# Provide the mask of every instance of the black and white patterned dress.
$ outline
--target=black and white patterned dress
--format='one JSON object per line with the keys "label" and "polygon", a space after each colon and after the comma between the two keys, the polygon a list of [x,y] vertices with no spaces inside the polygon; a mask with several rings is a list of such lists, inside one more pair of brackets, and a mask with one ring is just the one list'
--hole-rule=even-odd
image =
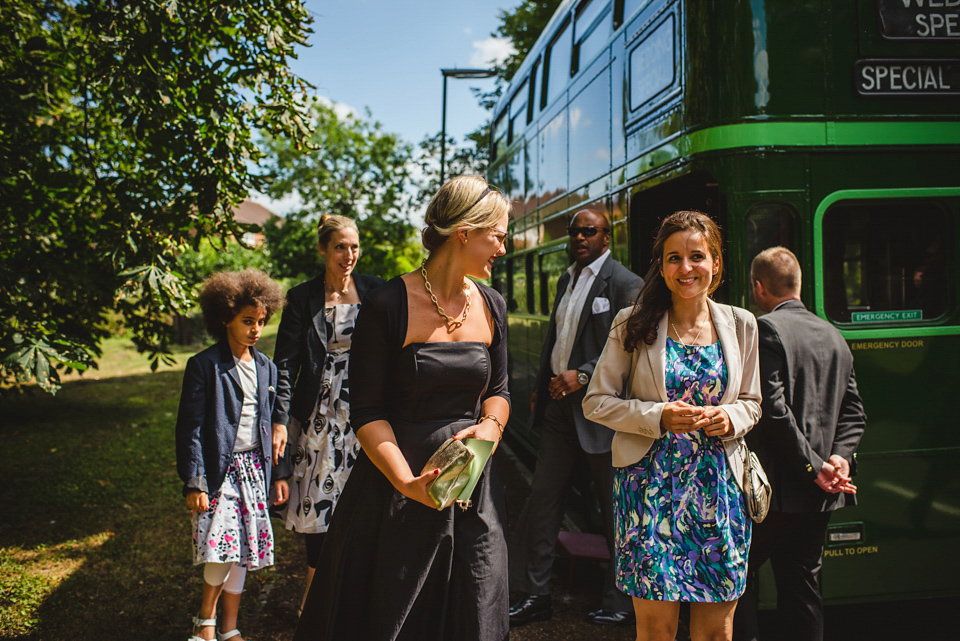
{"label": "black and white patterned dress", "polygon": [[349,419],[349,394],[348,373],[349,351],[359,304],[341,304],[325,308],[324,319],[328,340],[321,387],[317,403],[306,424],[301,425],[296,419],[291,418],[291,433],[297,435],[293,455],[293,473],[289,479],[290,495],[284,519],[286,529],[302,533],[317,533],[326,532],[335,506],[345,482],[356,460],[360,446]]}

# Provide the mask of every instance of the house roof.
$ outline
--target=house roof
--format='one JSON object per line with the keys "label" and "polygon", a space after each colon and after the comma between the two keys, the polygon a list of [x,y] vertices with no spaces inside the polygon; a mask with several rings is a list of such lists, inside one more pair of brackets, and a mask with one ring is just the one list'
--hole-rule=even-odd
{"label": "house roof", "polygon": [[234,217],[237,222],[251,224],[264,225],[269,218],[274,215],[269,209],[259,204],[249,200],[244,200],[234,208]]}

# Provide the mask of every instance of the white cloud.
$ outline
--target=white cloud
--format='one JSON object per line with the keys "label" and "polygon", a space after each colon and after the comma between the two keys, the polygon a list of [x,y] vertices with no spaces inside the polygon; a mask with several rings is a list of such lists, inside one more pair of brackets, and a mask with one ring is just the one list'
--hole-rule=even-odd
{"label": "white cloud", "polygon": [[472,34],[472,29],[471,27],[467,27],[463,29],[464,34],[468,35]]}
{"label": "white cloud", "polygon": [[508,39],[495,37],[492,36],[483,40],[473,41],[474,50],[469,63],[472,67],[482,68],[494,65],[503,61],[510,55],[517,53],[512,44]]}
{"label": "white cloud", "polygon": [[332,108],[339,119],[343,119],[349,116],[357,117],[359,115],[359,111],[353,107],[344,103],[336,102],[324,96],[314,96],[313,98],[318,102]]}

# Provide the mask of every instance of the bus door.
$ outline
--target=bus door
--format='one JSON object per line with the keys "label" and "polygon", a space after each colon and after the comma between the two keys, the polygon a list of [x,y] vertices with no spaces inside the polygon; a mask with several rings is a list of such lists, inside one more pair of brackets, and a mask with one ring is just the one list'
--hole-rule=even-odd
{"label": "bus door", "polygon": [[815,294],[817,313],[836,324],[850,344],[854,357],[857,382],[867,415],[867,426],[857,452],[856,482],[858,506],[841,509],[833,515],[827,534],[822,583],[824,600],[874,600],[956,594],[955,574],[945,570],[960,541],[960,442],[953,395],[960,386],[960,307],[958,303],[958,239],[960,235],[960,188],[913,188],[909,189],[864,189],[833,192],[820,204],[814,216]]}
{"label": "bus door", "polygon": [[[648,188],[642,183],[635,186],[630,200],[631,268],[637,274],[645,276],[653,259],[651,251],[655,235],[661,221],[668,215],[680,210],[698,210],[708,215],[719,225],[726,245],[726,213],[721,204],[721,197],[716,181],[707,172],[695,172]],[[719,301],[727,301],[728,289],[725,280],[713,297]]]}

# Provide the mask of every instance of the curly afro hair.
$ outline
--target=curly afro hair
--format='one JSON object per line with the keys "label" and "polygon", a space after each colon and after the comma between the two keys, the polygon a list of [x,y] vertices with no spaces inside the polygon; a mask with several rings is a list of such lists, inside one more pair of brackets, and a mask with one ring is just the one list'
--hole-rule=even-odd
{"label": "curly afro hair", "polygon": [[226,324],[230,322],[248,305],[264,309],[268,321],[272,314],[283,306],[284,298],[281,286],[260,270],[249,268],[242,271],[233,272],[229,271],[215,273],[203,282],[199,298],[205,325],[209,333],[219,340],[226,338]]}

